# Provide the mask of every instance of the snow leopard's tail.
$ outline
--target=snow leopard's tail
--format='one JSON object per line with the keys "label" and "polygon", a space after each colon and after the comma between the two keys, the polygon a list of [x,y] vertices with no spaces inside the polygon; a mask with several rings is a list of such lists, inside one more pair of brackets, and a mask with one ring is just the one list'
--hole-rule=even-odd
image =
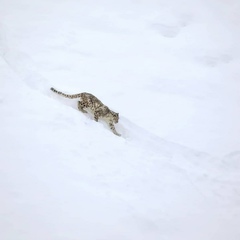
{"label": "snow leopard's tail", "polygon": [[50,88],[50,90],[58,94],[67,98],[74,99],[72,98],[77,98],[81,97],[81,93],[77,94],[69,95],[71,94],[66,94],[62,92],[58,91],[54,88],[52,88],[54,87]]}

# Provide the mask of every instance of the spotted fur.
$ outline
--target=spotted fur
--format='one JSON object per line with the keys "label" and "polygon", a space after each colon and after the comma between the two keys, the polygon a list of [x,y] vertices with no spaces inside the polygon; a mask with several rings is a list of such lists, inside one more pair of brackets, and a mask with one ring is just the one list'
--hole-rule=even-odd
{"label": "spotted fur", "polygon": [[118,123],[119,118],[119,114],[111,110],[98,99],[98,98],[91,94],[86,92],[70,95],[71,94],[66,94],[57,90],[53,88],[49,89],[64,97],[72,99],[79,98],[78,103],[78,109],[82,112],[87,114],[87,110],[93,113],[94,117],[94,120],[98,122],[98,119],[101,118],[105,120],[114,134],[118,136],[122,136],[116,131],[114,124],[114,123]]}

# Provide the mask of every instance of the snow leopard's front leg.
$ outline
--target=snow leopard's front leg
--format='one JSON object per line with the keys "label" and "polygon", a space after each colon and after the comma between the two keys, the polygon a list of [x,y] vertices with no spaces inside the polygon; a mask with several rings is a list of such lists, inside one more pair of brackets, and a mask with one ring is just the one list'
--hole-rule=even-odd
{"label": "snow leopard's front leg", "polygon": [[118,133],[115,128],[114,124],[111,122],[108,123],[110,128],[115,135],[120,136],[122,135]]}

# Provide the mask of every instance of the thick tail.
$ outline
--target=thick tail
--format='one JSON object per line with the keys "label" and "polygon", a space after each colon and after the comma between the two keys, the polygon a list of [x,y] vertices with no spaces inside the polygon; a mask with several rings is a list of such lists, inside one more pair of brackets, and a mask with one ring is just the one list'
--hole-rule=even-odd
{"label": "thick tail", "polygon": [[72,98],[70,99],[76,98],[78,98],[82,95],[80,94],[74,94],[72,95],[63,93],[63,92],[58,91],[54,88],[52,88],[54,87],[50,88],[50,90],[58,94],[67,98]]}

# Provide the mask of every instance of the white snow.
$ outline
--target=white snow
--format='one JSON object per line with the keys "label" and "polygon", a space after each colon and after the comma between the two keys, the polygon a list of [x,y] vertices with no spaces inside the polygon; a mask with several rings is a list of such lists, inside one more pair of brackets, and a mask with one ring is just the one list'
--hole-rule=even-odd
{"label": "white snow", "polygon": [[[66,0],[58,1],[0,0],[0,135],[0,240],[7,240],[193,240],[240,240],[240,123],[240,83],[239,79],[240,69],[240,20],[239,15],[240,5],[237,0],[225,1],[184,0],[130,1],[90,0],[86,1]],[[103,122],[97,123],[89,116],[78,111],[76,101],[63,98],[51,92],[50,87],[69,93],[90,92],[94,94],[113,110],[120,113],[120,122],[115,126],[122,137],[115,136]]]}

